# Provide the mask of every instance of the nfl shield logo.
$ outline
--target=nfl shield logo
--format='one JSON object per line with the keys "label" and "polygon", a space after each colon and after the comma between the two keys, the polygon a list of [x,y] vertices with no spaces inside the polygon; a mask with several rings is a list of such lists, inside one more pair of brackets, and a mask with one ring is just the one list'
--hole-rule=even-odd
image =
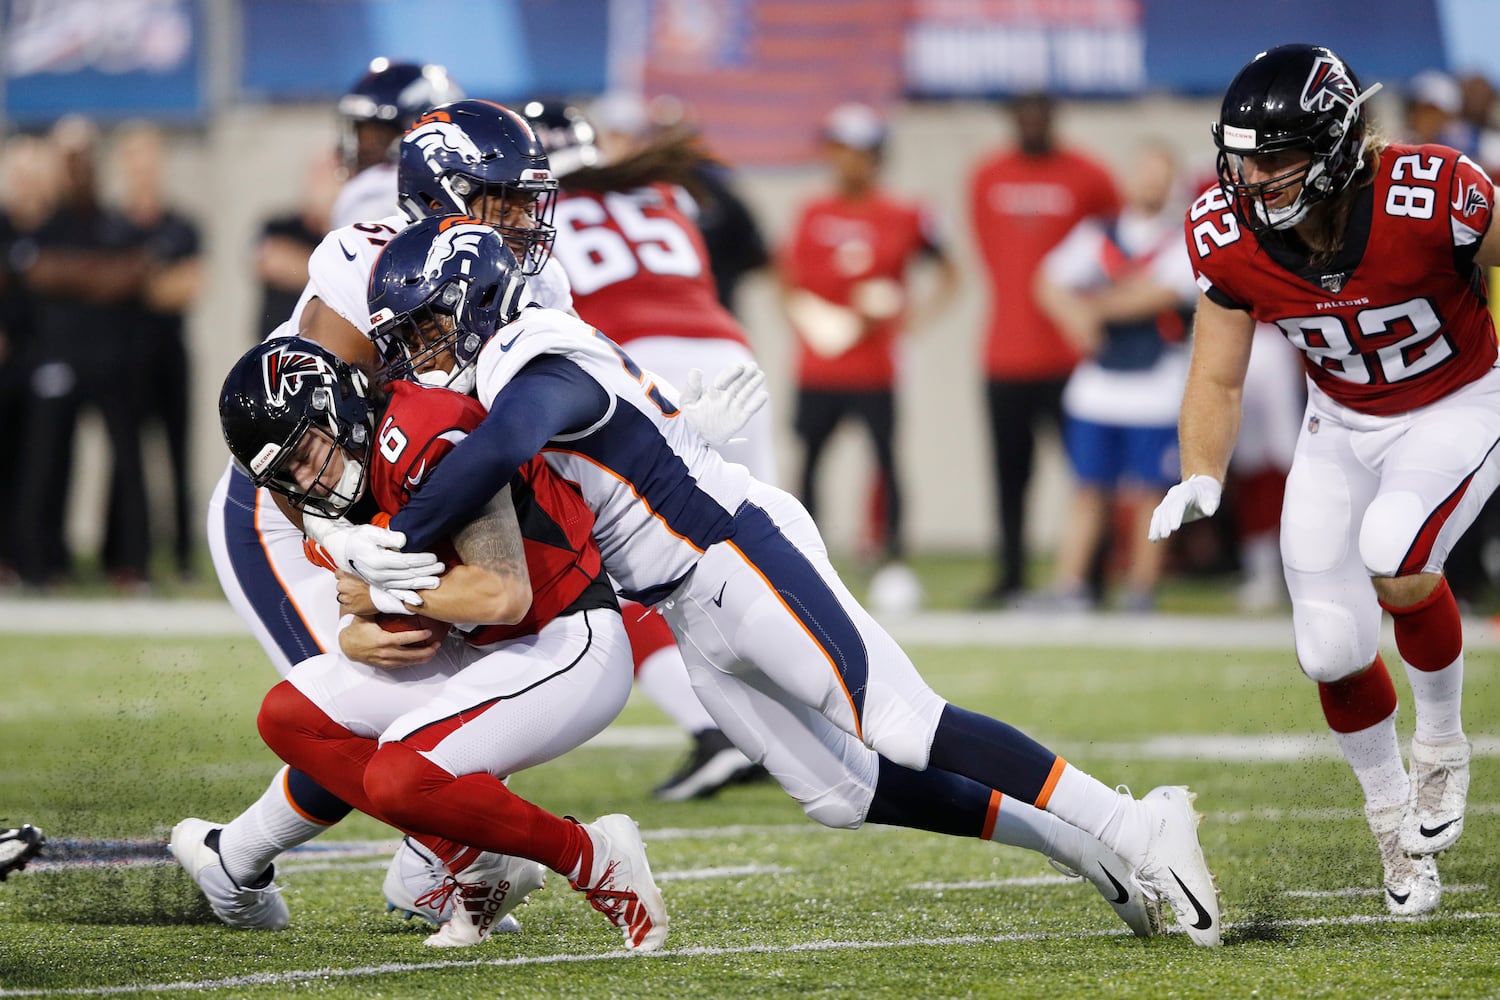
{"label": "nfl shield logo", "polygon": [[1338,294],[1346,282],[1348,277],[1347,273],[1337,273],[1335,274],[1325,274],[1321,276],[1320,282],[1323,288],[1328,292],[1332,294]]}
{"label": "nfl shield logo", "polygon": [[1307,425],[1308,433],[1313,434],[1318,433],[1320,425],[1320,418],[1316,415],[1312,415],[1309,419]]}

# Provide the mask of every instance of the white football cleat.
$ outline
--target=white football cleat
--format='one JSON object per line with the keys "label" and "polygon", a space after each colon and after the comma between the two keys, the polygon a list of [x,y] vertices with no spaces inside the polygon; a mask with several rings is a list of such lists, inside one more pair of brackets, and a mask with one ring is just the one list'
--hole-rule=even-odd
{"label": "white football cleat", "polygon": [[1185,786],[1161,786],[1146,794],[1138,804],[1148,812],[1149,837],[1144,858],[1135,871],[1136,880],[1154,899],[1168,901],[1191,940],[1199,946],[1217,946],[1222,942],[1218,892],[1203,856],[1197,833],[1199,817],[1191,805],[1195,797]]}
{"label": "white football cleat", "polygon": [[1380,809],[1365,808],[1367,820],[1379,846],[1382,862],[1386,905],[1389,912],[1396,915],[1420,915],[1434,912],[1440,903],[1441,886],[1436,864],[1431,856],[1415,856],[1403,848],[1401,834],[1408,809],[1404,803]]}
{"label": "white football cleat", "polygon": [[414,900],[416,908],[450,913],[449,918],[423,942],[428,947],[467,947],[481,943],[494,933],[512,933],[520,931],[519,925],[509,913],[525,901],[530,893],[544,886],[546,870],[543,865],[528,859],[484,852],[475,862],[455,875],[446,875],[440,885]]}
{"label": "white football cleat", "polygon": [[646,858],[645,847],[636,822],[625,814],[609,814],[585,826],[604,842],[604,850],[594,856],[589,883],[572,882],[573,887],[584,893],[589,903],[623,931],[626,946],[630,951],[647,952],[658,950],[667,938],[668,918],[663,897],[655,883]]}
{"label": "white football cleat", "polygon": [[280,895],[281,889],[274,881],[274,866],[268,867],[254,885],[239,886],[224,869],[218,848],[221,828],[201,819],[187,817],[173,828],[169,848],[170,852],[204,894],[214,914],[226,925],[236,929],[281,930],[289,924],[288,906]]}
{"label": "white football cleat", "polygon": [[1413,738],[1410,757],[1410,798],[1401,830],[1401,847],[1409,853],[1424,856],[1439,853],[1453,846],[1462,834],[1469,782],[1471,747],[1467,740],[1461,737],[1456,741],[1434,744]]}
{"label": "white football cleat", "polygon": [[1092,836],[1085,835],[1079,839],[1085,852],[1077,858],[1048,858],[1053,867],[1069,877],[1088,880],[1137,937],[1147,938],[1162,934],[1164,923],[1160,901],[1149,898],[1138,883],[1130,866],[1114,852]]}

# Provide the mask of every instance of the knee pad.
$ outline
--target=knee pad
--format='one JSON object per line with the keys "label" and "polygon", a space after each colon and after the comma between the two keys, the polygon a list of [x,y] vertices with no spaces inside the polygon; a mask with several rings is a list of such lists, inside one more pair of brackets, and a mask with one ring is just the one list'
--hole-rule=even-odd
{"label": "knee pad", "polygon": [[1378,616],[1373,629],[1361,627],[1353,611],[1343,606],[1323,601],[1302,600],[1294,602],[1293,612],[1296,653],[1303,672],[1312,680],[1322,683],[1336,682],[1361,670],[1373,661],[1378,647]]}
{"label": "knee pad", "polygon": [[874,790],[852,782],[846,782],[809,798],[799,799],[799,803],[807,816],[820,824],[830,828],[855,830],[862,827]]}
{"label": "knee pad", "polygon": [[1377,496],[1366,510],[1359,533],[1359,553],[1366,568],[1371,576],[1390,577],[1400,575],[1401,565],[1410,551],[1414,540],[1430,513],[1417,495],[1410,492],[1394,492]]}

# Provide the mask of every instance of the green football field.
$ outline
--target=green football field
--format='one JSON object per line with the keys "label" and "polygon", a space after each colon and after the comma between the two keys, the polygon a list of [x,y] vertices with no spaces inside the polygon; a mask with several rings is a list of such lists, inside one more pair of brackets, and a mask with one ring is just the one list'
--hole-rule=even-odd
{"label": "green football field", "polygon": [[188,878],[166,858],[165,841],[174,822],[188,814],[225,821],[261,793],[278,764],[253,731],[259,697],[275,678],[252,639],[5,635],[0,667],[0,817],[42,825],[53,843],[44,859],[0,885],[0,996],[426,997],[1006,997],[1467,998],[1500,995],[1500,675],[1495,652],[1470,653],[1465,716],[1476,754],[1468,825],[1460,845],[1439,860],[1446,893],[1434,918],[1389,918],[1378,890],[1380,866],[1351,775],[1325,732],[1314,691],[1283,651],[1216,649],[912,646],[913,657],[936,689],[955,702],[1010,720],[1103,779],[1143,792],[1160,783],[1185,783],[1198,793],[1203,846],[1222,888],[1227,926],[1224,948],[1196,949],[1180,933],[1145,942],[1132,938],[1090,886],[1062,878],[1039,857],[996,845],[883,828],[838,833],[817,827],[771,784],[738,786],[705,803],[658,804],[647,792],[676,762],[685,745],[655,709],[635,698],[614,728],[564,759],[515,777],[511,787],[555,811],[585,818],[623,810],[639,820],[672,917],[667,949],[653,956],[624,955],[618,934],[556,875],[517,912],[524,930],[460,952],[425,949],[423,929],[385,914],[379,886],[395,836],[358,816],[278,864],[293,925],[279,934],[230,931],[213,921]]}

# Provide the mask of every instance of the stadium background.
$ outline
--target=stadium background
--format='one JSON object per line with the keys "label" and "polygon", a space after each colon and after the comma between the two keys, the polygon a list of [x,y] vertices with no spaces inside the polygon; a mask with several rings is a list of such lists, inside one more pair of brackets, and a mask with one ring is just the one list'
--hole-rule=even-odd
{"label": "stadium background", "polygon": [[[10,132],[44,128],[63,113],[80,110],[107,124],[144,115],[171,128],[171,200],[203,225],[208,281],[189,326],[194,363],[195,473],[197,496],[206,496],[225,463],[214,405],[221,374],[252,341],[258,317],[252,253],[262,220],[296,204],[309,157],[335,140],[334,101],[374,55],[442,62],[472,95],[513,102],[529,96],[569,95],[583,102],[609,89],[685,98],[716,152],[739,169],[738,184],[770,240],[779,241],[797,204],[820,182],[813,148],[820,116],[842,100],[864,100],[889,113],[893,127],[885,179],[891,188],[926,198],[945,229],[967,278],[959,301],[936,328],[915,331],[902,395],[901,454],[908,478],[910,539],[919,550],[975,550],[990,546],[988,447],[983,425],[978,343],[988,301],[973,258],[966,206],[968,174],[978,157],[1008,135],[996,98],[1035,88],[1066,97],[1059,128],[1065,139],[1117,167],[1146,135],[1170,141],[1196,176],[1212,169],[1209,129],[1220,91],[1236,68],[1262,47],[1286,41],[1317,41],[1338,49],[1364,78],[1386,83],[1376,117],[1394,125],[1402,81],[1425,69],[1478,70],[1500,79],[1500,56],[1483,42],[1500,31],[1500,6],[1486,0],[1344,0],[1316,5],[1284,0],[1245,4],[1206,0],[315,0],[6,0],[4,7],[4,122]],[[790,332],[780,318],[769,279],[760,274],[741,292],[741,312],[773,385],[785,477],[797,455],[789,430]],[[80,454],[69,529],[81,551],[95,549],[107,460],[98,427],[88,427]],[[827,511],[859,511],[867,465],[862,443],[850,429],[825,468]],[[1053,447],[1036,482],[1034,541],[1047,546],[1060,528],[1052,502],[1067,476]],[[836,549],[851,545],[858,518],[843,516],[824,526]]]}

